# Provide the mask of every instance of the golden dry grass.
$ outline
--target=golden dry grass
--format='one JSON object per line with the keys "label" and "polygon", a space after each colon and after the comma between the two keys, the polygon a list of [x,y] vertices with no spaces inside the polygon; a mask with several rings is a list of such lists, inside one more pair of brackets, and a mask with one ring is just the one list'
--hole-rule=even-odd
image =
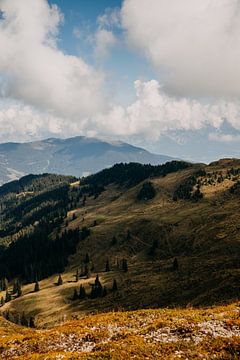
{"label": "golden dry grass", "polygon": [[78,320],[70,321],[47,330],[35,330],[23,328],[12,324],[0,318],[0,353],[1,359],[87,359],[114,359],[118,360],[143,359],[223,359],[239,359],[240,353],[240,331],[239,304],[235,303],[229,306],[201,309],[184,309],[141,310],[132,312],[113,312],[102,314],[85,316]]}

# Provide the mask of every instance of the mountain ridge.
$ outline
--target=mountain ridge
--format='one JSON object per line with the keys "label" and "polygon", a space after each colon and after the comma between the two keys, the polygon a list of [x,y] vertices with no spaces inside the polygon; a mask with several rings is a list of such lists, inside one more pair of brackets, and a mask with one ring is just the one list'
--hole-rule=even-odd
{"label": "mountain ridge", "polygon": [[59,138],[52,138],[24,143],[10,142],[0,144],[0,185],[28,174],[54,173],[64,175],[72,175],[78,177],[91,174],[120,162],[130,162],[149,163],[153,165],[161,164],[174,159],[170,156],[164,155],[153,154],[142,148],[120,141],[107,141],[100,139],[81,136],[63,139]]}

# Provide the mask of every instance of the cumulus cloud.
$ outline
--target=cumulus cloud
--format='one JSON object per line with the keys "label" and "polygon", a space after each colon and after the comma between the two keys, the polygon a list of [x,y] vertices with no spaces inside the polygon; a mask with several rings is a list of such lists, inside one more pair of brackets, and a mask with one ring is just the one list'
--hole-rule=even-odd
{"label": "cumulus cloud", "polygon": [[90,66],[79,57],[67,55],[58,48],[58,31],[63,17],[58,7],[54,5],[50,6],[46,0],[0,0],[0,8],[3,13],[3,17],[0,21],[0,45],[1,49],[0,60],[0,73],[4,74],[2,81],[4,85],[4,96],[14,98],[48,111],[57,116],[64,116],[76,120],[90,116],[103,109],[104,103],[102,87],[103,75]]}
{"label": "cumulus cloud", "polygon": [[161,135],[173,130],[198,130],[208,127],[219,129],[227,118],[232,127],[236,129],[240,129],[240,103],[234,102],[234,103],[221,100],[211,104],[204,104],[196,100],[192,100],[187,98],[179,98],[167,95],[157,80],[153,80],[145,82],[138,80],[135,83],[136,99],[133,103],[126,107],[118,106],[113,105],[111,110],[108,114],[98,115],[95,119],[94,127],[100,133],[103,131],[123,137],[140,136],[154,140],[160,139]]}
{"label": "cumulus cloud", "polygon": [[109,51],[111,47],[115,45],[117,42],[117,40],[115,36],[112,31],[107,30],[103,28],[99,28],[96,33],[95,36],[96,45],[95,48],[94,53],[96,58],[99,59],[104,59],[109,55]]}
{"label": "cumulus cloud", "polygon": [[94,54],[96,58],[102,60],[108,57],[111,47],[117,44],[118,40],[113,31],[113,29],[121,26],[121,21],[120,12],[119,8],[107,8],[103,14],[98,16],[97,20],[98,28],[95,34],[95,45]]}
{"label": "cumulus cloud", "polygon": [[160,73],[169,90],[178,95],[189,96],[206,95],[222,97],[240,97],[240,69],[239,65],[240,59],[240,0],[125,0],[122,9],[122,23],[127,32],[128,41],[146,55]]}

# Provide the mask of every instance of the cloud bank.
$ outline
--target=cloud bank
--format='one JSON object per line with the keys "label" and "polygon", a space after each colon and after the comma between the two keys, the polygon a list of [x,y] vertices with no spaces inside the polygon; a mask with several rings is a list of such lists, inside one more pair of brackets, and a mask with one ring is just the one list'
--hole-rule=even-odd
{"label": "cloud bank", "polygon": [[58,32],[63,16],[56,5],[50,6],[46,0],[0,0],[0,8],[3,13],[3,18],[0,22],[0,45],[2,50],[0,57],[0,73],[4,74],[2,81],[2,95],[19,100],[48,111],[58,116],[68,117],[73,120],[90,116],[103,109],[104,103],[102,87],[103,75],[84,62],[80,57],[72,56],[66,54],[58,48]]}
{"label": "cloud bank", "polygon": [[240,0],[125,0],[122,9],[122,23],[126,30],[129,43],[143,53],[154,65],[164,79],[164,83],[172,93],[185,96],[195,96],[240,97],[240,91],[240,11]]}
{"label": "cloud bank", "polygon": [[[205,128],[220,129],[225,120],[235,129],[240,131],[240,103],[238,99],[240,94],[239,70],[238,61],[240,57],[240,28],[239,1],[235,0],[140,0],[125,0],[121,12],[121,21],[126,31],[127,41],[148,57],[159,71],[160,80],[141,81],[136,79],[134,86],[136,96],[134,101],[126,107],[106,100],[104,74],[86,63],[82,58],[65,54],[58,46],[59,29],[64,17],[56,5],[50,6],[46,0],[0,0],[0,8],[3,12],[3,17],[0,21],[0,47],[5,50],[0,52],[0,94],[2,98],[0,105],[0,141],[15,140],[29,140],[36,138],[51,136],[70,136],[80,134],[90,136],[113,137],[131,140],[136,138],[157,141],[162,135],[175,131],[190,130],[197,131]],[[109,48],[118,42],[115,36],[119,31],[120,23],[120,10],[107,11],[97,19],[97,30],[92,50],[101,59],[108,55]],[[239,140],[238,136],[215,135],[214,131],[208,136],[211,141],[235,142]],[[204,102],[194,95],[211,95],[211,101],[206,97]],[[75,34],[81,41],[81,34],[75,30]],[[119,30],[114,33],[114,26]]]}

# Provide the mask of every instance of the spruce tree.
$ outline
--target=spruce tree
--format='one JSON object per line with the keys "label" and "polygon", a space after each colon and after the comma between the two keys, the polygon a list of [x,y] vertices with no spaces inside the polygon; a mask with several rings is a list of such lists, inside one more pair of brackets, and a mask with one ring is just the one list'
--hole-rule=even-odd
{"label": "spruce tree", "polygon": [[122,270],[125,272],[129,271],[128,270],[128,263],[126,259],[122,259]]}
{"label": "spruce tree", "polygon": [[108,258],[106,261],[105,271],[108,272],[110,271],[110,267],[109,260]]}
{"label": "spruce tree", "polygon": [[173,262],[173,270],[176,271],[179,269],[179,266],[177,258],[175,258]]}
{"label": "spruce tree", "polygon": [[12,298],[10,293],[8,291],[7,289],[5,299],[5,303],[9,302],[9,300],[10,302]]}
{"label": "spruce tree", "polygon": [[77,283],[79,279],[79,270],[77,268],[76,273],[75,277]]}
{"label": "spruce tree", "polygon": [[107,290],[106,286],[104,286],[102,292],[102,297],[105,297],[107,294]]}
{"label": "spruce tree", "polygon": [[40,291],[40,289],[39,282],[36,280],[34,288],[34,292],[36,292]]}
{"label": "spruce tree", "polygon": [[17,285],[17,297],[20,297],[22,295],[22,291],[20,282],[18,280]]}
{"label": "spruce tree", "polygon": [[86,298],[86,294],[84,286],[81,284],[79,294],[79,299],[85,299]]}
{"label": "spruce tree", "polygon": [[112,291],[114,292],[118,290],[117,282],[115,278],[113,281]]}
{"label": "spruce tree", "polygon": [[73,293],[73,297],[72,300],[77,300],[78,298],[78,293],[76,288],[75,288]]}
{"label": "spruce tree", "polygon": [[1,297],[0,306],[4,306],[5,305],[5,301],[3,297],[4,296]]}
{"label": "spruce tree", "polygon": [[35,328],[35,324],[34,317],[30,317],[29,322],[29,327],[34,328]]}
{"label": "spruce tree", "polygon": [[90,258],[88,253],[86,253],[85,258],[85,262],[84,260],[85,264],[88,264],[90,262]]}
{"label": "spruce tree", "polygon": [[63,282],[61,275],[60,273],[57,281],[57,285],[60,286],[64,283]]}

